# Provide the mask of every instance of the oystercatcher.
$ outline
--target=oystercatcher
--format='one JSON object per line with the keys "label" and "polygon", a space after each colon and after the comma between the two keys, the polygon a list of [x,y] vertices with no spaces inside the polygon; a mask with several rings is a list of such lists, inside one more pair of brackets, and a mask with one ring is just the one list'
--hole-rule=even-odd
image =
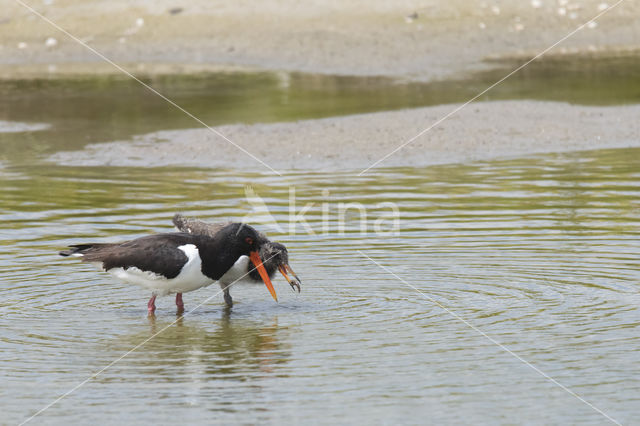
{"label": "oystercatcher", "polygon": [[[258,232],[262,244],[260,245],[259,254],[263,262],[264,267],[269,277],[272,278],[277,270],[282,274],[293,289],[300,292],[300,286],[301,282],[288,263],[288,252],[286,248],[283,244],[271,241],[263,234]],[[175,214],[172,221],[178,231],[185,232],[196,235],[203,235],[215,238],[220,231],[226,227],[230,223],[209,223],[197,219],[184,217],[182,214]],[[259,273],[248,261],[246,257],[238,261],[239,271],[244,274],[248,273],[247,279],[256,282],[261,280]],[[232,306],[232,299],[230,295],[228,286],[239,277],[225,276],[219,280],[220,284],[224,291],[224,298],[227,305]],[[246,264],[246,269],[242,264]]]}
{"label": "oystercatcher", "polygon": [[276,302],[277,297],[269,276],[263,265],[259,252],[268,240],[251,226],[240,223],[231,223],[223,225],[214,236],[185,233],[165,233],[147,236],[122,243],[109,244],[99,243],[81,244],[69,246],[69,250],[61,251],[61,256],[79,256],[84,261],[93,263],[123,281],[139,285],[152,291],[152,296],[148,303],[149,314],[155,313],[155,297],[176,293],[176,303],[179,311],[183,311],[184,307],[182,293],[192,291],[209,285],[216,281],[227,283],[225,287],[225,301],[230,305],[230,297],[227,301],[228,285],[248,272],[248,261],[252,262],[258,274]]}

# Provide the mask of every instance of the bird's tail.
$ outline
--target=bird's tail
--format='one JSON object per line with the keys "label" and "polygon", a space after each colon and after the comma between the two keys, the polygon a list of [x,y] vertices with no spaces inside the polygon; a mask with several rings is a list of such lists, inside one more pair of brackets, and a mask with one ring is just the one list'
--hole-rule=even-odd
{"label": "bird's tail", "polygon": [[59,255],[67,257],[70,256],[75,256],[80,257],[84,256],[84,252],[90,249],[99,247],[100,246],[104,246],[108,244],[93,244],[81,244],[73,245],[69,246],[69,249],[65,250],[59,252]]}

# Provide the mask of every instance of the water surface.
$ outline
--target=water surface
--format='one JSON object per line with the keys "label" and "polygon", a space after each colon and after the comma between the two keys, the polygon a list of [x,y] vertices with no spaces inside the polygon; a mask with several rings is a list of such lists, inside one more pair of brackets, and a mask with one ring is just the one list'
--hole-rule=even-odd
{"label": "water surface", "polygon": [[[362,77],[278,72],[224,72],[177,76],[173,75],[139,76],[148,84],[211,126],[234,123],[258,123],[288,121],[463,102],[473,97],[519,66],[521,62],[496,63],[494,69],[440,81],[426,83],[401,81],[380,77]],[[88,143],[128,140],[135,135],[161,130],[200,127],[201,125],[135,81],[125,76],[91,76],[67,78],[53,74],[50,78],[22,80],[0,80],[0,120],[33,123],[48,123],[51,127],[41,132],[19,133],[0,133],[0,160],[31,163],[34,158],[57,151],[82,149]],[[535,61],[481,97],[479,101],[522,99],[556,101],[590,105],[620,105],[640,102],[640,61],[637,56],[622,56],[610,58],[567,57],[545,58]]]}
{"label": "water surface", "polygon": [[[527,159],[414,169],[386,169],[357,179],[354,173],[289,173],[283,177],[216,170],[41,167],[9,165],[0,170],[0,330],[1,424],[17,424],[147,339],[160,333],[35,419],[34,424],[87,423],[292,423],[297,422],[381,424],[462,423],[604,424],[607,419],[500,348],[437,305],[444,306],[622,423],[633,424],[640,414],[640,314],[638,288],[640,281],[640,149],[628,149],[541,156]],[[314,203],[306,217],[315,234],[269,233],[290,248],[291,263],[303,282],[302,294],[293,293],[282,279],[275,280],[281,303],[274,303],[263,285],[233,288],[236,306],[228,313],[215,286],[184,295],[187,310],[203,305],[177,322],[172,298],[159,299],[156,319],[146,318],[147,292],[118,282],[73,259],[58,257],[56,252],[70,242],[115,241],[170,229],[170,217],[177,210],[211,220],[240,219],[250,209],[243,192],[248,183],[266,200],[275,218],[287,228],[290,185],[295,185],[298,212],[308,201]],[[378,202],[396,202],[401,212],[399,233],[361,233],[357,214],[352,210],[343,233],[336,220],[338,202],[359,202],[368,208],[368,229],[387,211]],[[411,285],[404,283],[363,256],[362,251]],[[328,208],[329,224],[323,225],[323,202]]]}

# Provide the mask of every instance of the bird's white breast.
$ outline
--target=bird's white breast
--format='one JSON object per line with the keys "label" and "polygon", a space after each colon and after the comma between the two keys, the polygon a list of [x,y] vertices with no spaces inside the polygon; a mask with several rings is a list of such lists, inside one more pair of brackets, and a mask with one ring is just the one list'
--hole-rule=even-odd
{"label": "bird's white breast", "polygon": [[238,281],[242,281],[249,278],[248,273],[249,264],[250,260],[248,256],[244,255],[239,257],[232,267],[221,277],[219,281],[223,288]]}
{"label": "bird's white breast", "polygon": [[106,271],[122,281],[134,284],[139,285],[150,290],[155,294],[160,296],[173,293],[182,293],[189,292],[209,285],[215,281],[204,275],[201,270],[202,262],[197,247],[192,244],[186,244],[177,248],[184,252],[188,259],[177,276],[170,279],[150,271],[144,271],[134,267],[130,267],[125,269],[120,267],[111,269]]}

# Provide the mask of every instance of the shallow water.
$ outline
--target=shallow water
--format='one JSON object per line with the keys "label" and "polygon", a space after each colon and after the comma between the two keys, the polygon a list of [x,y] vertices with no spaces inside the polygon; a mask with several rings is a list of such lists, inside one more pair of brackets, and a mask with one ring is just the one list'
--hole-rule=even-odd
{"label": "shallow water", "polygon": [[[640,413],[640,314],[638,288],[640,281],[640,149],[626,149],[543,156],[518,160],[412,169],[387,169],[359,178],[352,173],[288,173],[283,179],[269,175],[207,170],[43,167],[4,167],[0,172],[0,309],[2,325],[0,333],[1,424],[21,422],[114,361],[120,360],[41,414],[33,424],[82,423],[294,423],[462,423],[603,424],[606,418],[465,324],[460,317],[623,424],[635,423]],[[263,228],[290,248],[292,266],[304,282],[301,294],[293,293],[280,277],[275,283],[281,301],[276,304],[262,285],[233,288],[234,309],[226,313],[217,286],[184,295],[187,309],[198,308],[177,323],[172,298],[159,299],[156,319],[146,318],[147,292],[114,281],[91,267],[56,254],[65,244],[87,240],[114,241],[171,229],[170,218],[176,210],[207,219],[240,219],[250,208],[243,191],[248,183],[266,201],[275,219],[287,230],[290,185],[295,185],[296,211],[314,201],[306,217],[316,235],[309,235],[299,226],[295,236]],[[400,213],[399,233],[361,233],[358,218],[353,210],[342,233],[338,223],[338,202],[359,202],[368,208],[367,229],[390,210],[377,204],[384,201],[397,203]],[[362,255],[360,251],[398,275],[406,284]]]}
{"label": "shallow water", "polygon": [[[425,106],[465,102],[505,76],[523,62],[496,63],[494,69],[452,79],[425,83],[400,81],[379,77],[361,77],[280,72],[210,73],[185,76],[164,75],[141,78],[148,84],[211,126],[234,123],[278,122]],[[53,74],[51,78],[24,80],[0,80],[0,120],[12,122],[48,123],[51,127],[39,132],[25,133],[4,133],[0,122],[0,160],[29,163],[36,157],[61,150],[77,150],[90,143],[129,139],[134,135],[169,129],[200,127],[200,124],[126,76],[93,76],[65,78]],[[525,99],[556,101],[592,105],[620,105],[640,102],[640,59],[631,55],[605,59],[582,57],[543,58],[532,63],[481,97],[478,101]]]}

